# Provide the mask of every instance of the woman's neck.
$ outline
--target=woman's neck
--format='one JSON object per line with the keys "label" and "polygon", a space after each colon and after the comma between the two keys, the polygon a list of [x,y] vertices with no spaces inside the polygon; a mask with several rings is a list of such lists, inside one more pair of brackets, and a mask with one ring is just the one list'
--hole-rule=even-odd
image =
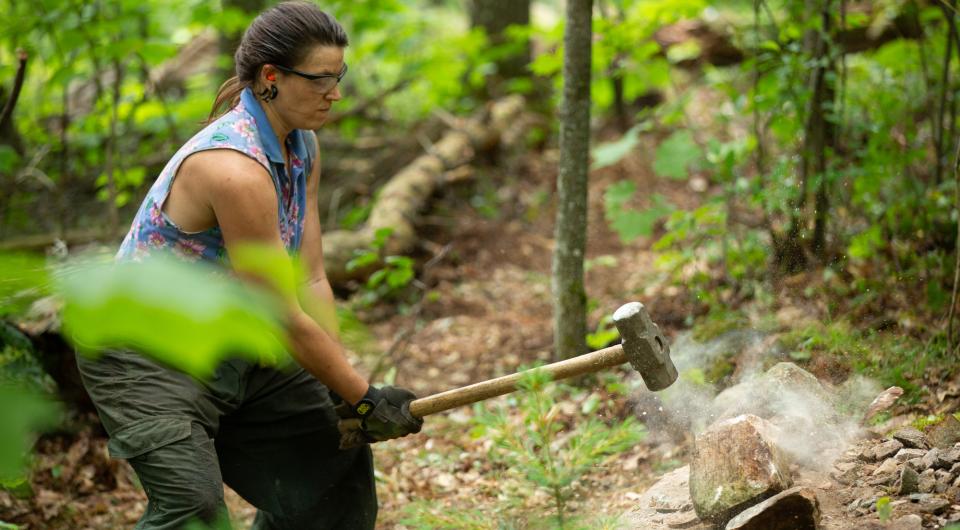
{"label": "woman's neck", "polygon": [[278,143],[283,153],[285,154],[285,140],[293,129],[292,127],[288,126],[275,110],[272,105],[266,102],[261,103],[261,105],[274,133],[277,137]]}

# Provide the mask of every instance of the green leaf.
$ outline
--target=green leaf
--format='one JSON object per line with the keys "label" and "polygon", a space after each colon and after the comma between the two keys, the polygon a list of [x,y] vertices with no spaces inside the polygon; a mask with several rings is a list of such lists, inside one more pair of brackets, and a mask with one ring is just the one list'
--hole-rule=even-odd
{"label": "green leaf", "polygon": [[37,432],[55,426],[59,419],[60,409],[53,401],[41,394],[27,390],[17,385],[0,384],[0,418],[3,418],[3,427],[0,431],[0,482],[10,482],[24,475],[26,464],[26,457],[32,442],[32,435]]}
{"label": "green leaf", "polygon": [[378,261],[379,257],[377,253],[369,251],[365,251],[348,261],[346,265],[346,270],[351,271],[374,264]]}
{"label": "green leaf", "polygon": [[49,274],[44,257],[26,253],[16,253],[6,252],[0,254],[0,316],[17,313],[25,309],[33,301],[49,293],[50,283]]}
{"label": "green leaf", "polygon": [[693,140],[691,132],[686,130],[681,130],[674,133],[657,147],[653,169],[658,176],[681,180],[688,177],[688,169],[700,160],[701,156],[699,148]]}
{"label": "green leaf", "polygon": [[650,130],[651,124],[647,120],[636,125],[627,131],[620,139],[613,142],[605,143],[599,145],[593,148],[592,151],[594,161],[590,169],[597,169],[613,165],[619,162],[635,148],[639,141],[639,132]]}
{"label": "green leaf", "polygon": [[887,496],[884,496],[877,499],[876,506],[876,510],[880,521],[885,522],[889,520],[892,514],[891,498]]}
{"label": "green leaf", "polygon": [[621,210],[624,206],[633,196],[636,191],[636,184],[631,181],[623,180],[608,186],[604,192],[604,204],[607,212]]}
{"label": "green leaf", "polygon": [[264,362],[276,364],[285,361],[285,333],[282,324],[283,306],[276,297],[224,274],[223,270],[208,265],[188,263],[178,259],[157,257],[141,262],[110,264],[86,264],[61,274],[58,280],[58,290],[64,300],[63,319],[64,335],[85,354],[92,355],[109,348],[133,348],[196,377],[208,377],[223,359],[239,354]]}
{"label": "green leaf", "polygon": [[876,251],[884,245],[884,239],[881,225],[874,225],[853,237],[848,248],[848,253],[852,258],[863,259],[867,259],[875,255]]}

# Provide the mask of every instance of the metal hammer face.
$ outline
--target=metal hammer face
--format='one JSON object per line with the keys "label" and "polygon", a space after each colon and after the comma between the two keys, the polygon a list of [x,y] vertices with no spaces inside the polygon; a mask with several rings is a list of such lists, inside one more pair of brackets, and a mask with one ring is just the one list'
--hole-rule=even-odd
{"label": "metal hammer face", "polygon": [[614,322],[622,339],[622,347],[630,363],[641,375],[647,388],[652,391],[658,391],[667,388],[678,378],[678,372],[670,357],[669,344],[649,315],[644,305],[638,302],[631,302],[620,307],[613,315]]}

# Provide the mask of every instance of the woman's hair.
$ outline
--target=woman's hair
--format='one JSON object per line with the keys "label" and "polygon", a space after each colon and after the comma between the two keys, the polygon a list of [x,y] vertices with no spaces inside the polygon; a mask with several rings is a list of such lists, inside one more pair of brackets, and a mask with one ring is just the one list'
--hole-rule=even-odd
{"label": "woman's hair", "polygon": [[263,64],[277,64],[288,67],[293,67],[302,61],[311,49],[318,45],[344,47],[348,46],[348,38],[342,26],[331,16],[312,4],[304,1],[292,1],[281,3],[261,13],[247,28],[235,53],[236,75],[227,80],[219,89],[209,117],[211,121],[237,104],[242,90],[246,87],[252,87]]}

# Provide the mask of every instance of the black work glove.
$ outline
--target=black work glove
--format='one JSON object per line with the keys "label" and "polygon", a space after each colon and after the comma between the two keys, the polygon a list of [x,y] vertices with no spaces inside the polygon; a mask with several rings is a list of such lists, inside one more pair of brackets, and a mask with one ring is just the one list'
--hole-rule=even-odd
{"label": "black work glove", "polygon": [[364,444],[392,439],[419,432],[423,423],[422,418],[417,418],[410,414],[409,403],[417,397],[408,390],[391,386],[385,386],[381,388],[370,386],[368,392],[356,405],[352,406],[344,402],[337,405],[336,412],[341,419],[338,425],[341,435],[340,448],[345,449]]}

